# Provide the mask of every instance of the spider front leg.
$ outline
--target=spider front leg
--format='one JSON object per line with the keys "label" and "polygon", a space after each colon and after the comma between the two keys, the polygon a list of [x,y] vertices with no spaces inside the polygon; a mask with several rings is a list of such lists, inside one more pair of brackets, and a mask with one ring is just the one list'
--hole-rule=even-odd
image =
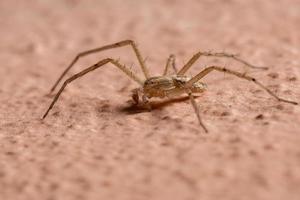
{"label": "spider front leg", "polygon": [[104,59],[93,65],[72,76],[65,81],[56,95],[53,100],[49,107],[45,113],[42,118],[44,119],[52,108],[60,96],[61,94],[68,84],[77,79],[94,70],[95,70],[108,63],[110,63],[117,67],[121,70],[132,79],[142,86],[143,85],[143,81],[129,70],[129,69],[126,68],[126,66],[121,64],[116,60],[109,58],[105,59]]}
{"label": "spider front leg", "polygon": [[298,104],[297,102],[284,99],[280,97],[279,97],[265,86],[261,83],[256,80],[256,79],[252,77],[239,72],[234,71],[223,67],[214,66],[210,66],[203,70],[186,83],[185,86],[187,88],[191,88],[194,83],[199,81],[201,79],[208,74],[213,71],[218,71],[236,76],[236,77],[250,81],[254,83],[264,90],[279,101],[296,105]]}
{"label": "spider front leg", "polygon": [[137,47],[137,46],[134,41],[130,40],[124,40],[119,42],[107,45],[97,48],[82,52],[78,54],[77,55],[63,72],[55,83],[52,87],[50,91],[50,92],[54,91],[57,86],[59,83],[67,73],[74,65],[79,59],[79,58],[95,53],[110,49],[122,47],[128,45],[130,45],[133,49],[136,56],[144,74],[146,78],[149,78],[149,73],[147,67],[146,67],[143,59],[140,52]]}

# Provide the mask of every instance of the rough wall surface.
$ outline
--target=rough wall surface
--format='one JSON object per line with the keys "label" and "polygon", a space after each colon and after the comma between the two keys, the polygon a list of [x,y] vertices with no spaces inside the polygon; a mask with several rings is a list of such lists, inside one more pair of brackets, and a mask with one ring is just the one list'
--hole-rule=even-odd
{"label": "rough wall surface", "polygon": [[[255,77],[280,96],[292,100],[300,101],[300,0],[258,1],[223,0],[149,1],[142,0],[86,1],[67,0],[46,1],[38,0],[18,1],[0,1],[0,199],[126,199],[130,200],[157,199],[191,200],[196,199],[265,199],[300,199],[300,107],[279,102],[253,84],[222,73],[213,72],[202,80],[208,84],[208,90],[196,99],[201,111],[201,115],[210,133],[203,134],[188,99],[160,103],[152,112],[137,112],[129,106],[131,90],[138,86],[118,70],[108,65],[70,84],[46,119],[39,120],[52,99],[46,95],[59,75],[78,52],[125,39],[134,39],[137,43],[153,76],[161,74],[169,53],[175,53],[178,67],[182,66],[198,50],[238,53],[241,57],[254,64],[269,67],[268,71],[253,70],[229,59],[202,58],[187,74],[192,75],[211,64],[227,67]],[[67,76],[73,74],[106,57],[113,57],[128,65],[142,78],[138,63],[129,46],[89,56],[80,60]]]}

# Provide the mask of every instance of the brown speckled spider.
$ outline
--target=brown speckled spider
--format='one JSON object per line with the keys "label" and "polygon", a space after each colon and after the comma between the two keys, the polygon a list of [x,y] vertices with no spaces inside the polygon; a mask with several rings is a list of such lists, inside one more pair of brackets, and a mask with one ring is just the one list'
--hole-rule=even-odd
{"label": "brown speckled spider", "polygon": [[[265,67],[258,67],[254,66],[232,54],[223,53],[201,52],[197,52],[178,72],[175,65],[175,58],[172,54],[168,59],[162,76],[151,77],[143,59],[134,41],[130,40],[126,40],[111,44],[83,52],[78,54],[70,64],[64,71],[51,89],[52,93],[62,79],[79,58],[87,55],[105,50],[130,45],[133,49],[146,79],[141,79],[135,74],[129,70],[126,66],[121,64],[118,60],[111,58],[106,58],[76,74],[67,79],[63,84],[47,110],[43,116],[43,120],[45,118],[67,85],[78,78],[108,63],[112,64],[124,72],[128,76],[139,84],[141,86],[134,90],[132,97],[135,103],[144,105],[151,108],[147,100],[153,97],[165,98],[164,97],[170,98],[186,93],[189,97],[194,109],[200,125],[201,125],[206,133],[208,130],[203,123],[200,117],[199,110],[193,95],[193,93],[200,93],[204,91],[207,85],[199,81],[206,75],[213,71],[218,71],[236,76],[236,77],[250,81],[254,83],[264,90],[279,101],[297,105],[297,102],[287,100],[279,97],[254,78],[245,74],[228,69],[224,67],[214,66],[210,66],[204,69],[194,77],[192,77],[185,75],[187,71],[201,56],[220,57],[224,57],[231,58],[246,65],[251,68],[260,69],[268,69]],[[170,64],[173,67],[175,74],[171,75],[167,75]]]}

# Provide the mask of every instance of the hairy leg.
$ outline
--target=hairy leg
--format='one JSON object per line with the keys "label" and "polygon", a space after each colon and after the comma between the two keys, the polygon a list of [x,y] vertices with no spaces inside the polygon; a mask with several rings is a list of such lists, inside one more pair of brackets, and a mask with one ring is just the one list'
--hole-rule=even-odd
{"label": "hairy leg", "polygon": [[231,58],[239,62],[244,64],[248,67],[250,68],[257,69],[267,70],[269,68],[265,67],[258,67],[251,64],[233,54],[224,53],[224,52],[219,53],[205,52],[198,52],[181,68],[177,74],[180,75],[181,75],[185,74],[187,70],[189,70],[192,65],[202,56],[211,57],[220,57]]}
{"label": "hairy leg", "polygon": [[139,79],[139,78],[123,65],[121,64],[116,60],[109,58],[105,59],[104,59],[95,64],[91,66],[72,76],[65,81],[56,95],[53,100],[49,107],[45,113],[42,118],[44,119],[52,108],[67,85],[73,81],[98,68],[108,63],[110,63],[114,65],[124,72],[126,74],[132,79],[139,83],[141,86],[143,83],[143,81]]}
{"label": "hairy leg", "polygon": [[239,72],[234,71],[223,67],[214,66],[210,66],[203,70],[195,76],[189,81],[185,84],[185,87],[188,88],[192,87],[194,83],[198,82],[201,79],[208,74],[213,71],[218,71],[233,75],[239,78],[244,79],[250,81],[254,83],[264,90],[279,101],[296,105],[299,103],[293,101],[287,100],[279,97],[265,86],[261,83],[256,80],[256,79],[252,77]]}
{"label": "hairy leg", "polygon": [[174,71],[176,75],[177,74],[177,70],[175,60],[175,55],[171,54],[168,59],[163,73],[163,76],[167,75],[168,71],[170,67],[171,64]]}
{"label": "hairy leg", "polygon": [[206,133],[208,133],[208,130],[202,121],[200,115],[199,109],[194,97],[191,91],[189,89],[188,93],[190,100],[195,112],[199,123],[202,128],[203,128]]}
{"label": "hairy leg", "polygon": [[51,92],[54,91],[59,83],[63,78],[66,74],[74,65],[79,59],[80,58],[85,56],[91,54],[99,52],[110,49],[122,47],[127,45],[131,45],[137,57],[139,63],[146,78],[149,78],[149,74],[148,70],[145,65],[144,61],[139,50],[138,50],[137,46],[134,41],[130,40],[124,40],[119,42],[107,45],[97,48],[82,52],[78,54],[77,55],[63,72],[55,83],[51,89]]}

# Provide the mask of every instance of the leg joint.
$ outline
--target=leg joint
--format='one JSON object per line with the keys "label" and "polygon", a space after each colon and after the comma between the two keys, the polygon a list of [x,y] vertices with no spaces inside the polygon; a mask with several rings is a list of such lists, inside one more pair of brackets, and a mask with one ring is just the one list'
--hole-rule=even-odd
{"label": "leg joint", "polygon": [[121,41],[114,44],[119,47],[124,45],[133,44],[134,44],[134,41],[132,40],[125,40]]}

